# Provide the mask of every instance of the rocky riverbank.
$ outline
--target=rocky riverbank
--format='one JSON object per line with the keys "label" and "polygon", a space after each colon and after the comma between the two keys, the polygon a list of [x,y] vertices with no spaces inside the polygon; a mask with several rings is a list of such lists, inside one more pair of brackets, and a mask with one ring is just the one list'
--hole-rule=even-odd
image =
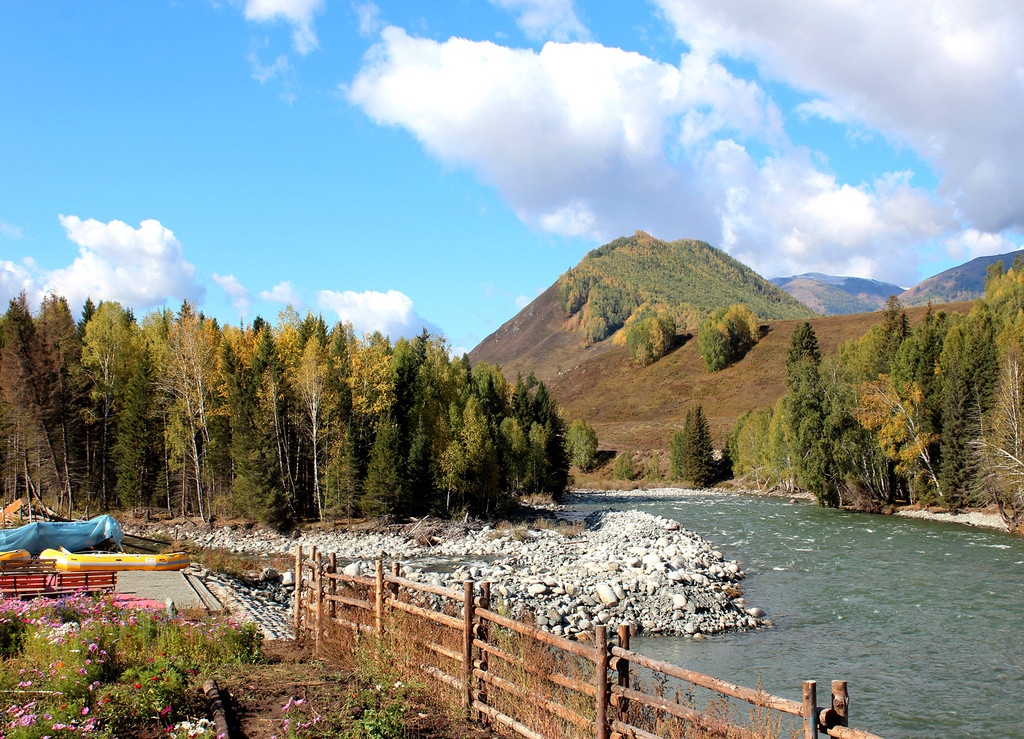
{"label": "rocky riverbank", "polygon": [[[212,531],[177,528],[177,535],[200,546],[223,548],[239,554],[267,557],[293,554],[296,545],[316,548],[325,556],[333,552],[349,573],[369,574],[378,555],[402,561],[408,578],[451,587],[468,578],[492,582],[492,599],[508,611],[555,633],[574,637],[592,631],[595,624],[631,623],[638,632],[699,638],[725,631],[755,628],[769,624],[762,610],[744,603],[739,584],[744,575],[738,563],[726,560],[721,552],[697,534],[682,529],[678,522],[636,511],[600,511],[574,526],[466,526],[460,535],[447,538],[429,533],[426,525],[405,530],[361,533],[307,532],[291,539],[263,529],[222,528]],[[259,586],[208,574],[211,590],[227,589],[231,608],[249,614],[272,636],[287,632],[287,603],[276,580],[265,573]]]}

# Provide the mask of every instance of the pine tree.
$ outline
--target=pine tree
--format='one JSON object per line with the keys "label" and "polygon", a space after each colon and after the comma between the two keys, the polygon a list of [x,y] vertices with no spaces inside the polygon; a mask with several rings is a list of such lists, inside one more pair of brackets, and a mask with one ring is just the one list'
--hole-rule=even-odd
{"label": "pine tree", "polygon": [[832,442],[824,436],[826,411],[824,394],[820,374],[821,357],[816,336],[809,322],[805,322],[792,333],[787,359],[787,393],[784,397],[785,415],[791,425],[794,469],[803,487],[813,493],[822,506],[837,506],[839,501]]}
{"label": "pine tree", "polygon": [[377,515],[396,512],[402,493],[400,486],[399,466],[401,461],[397,451],[398,427],[390,417],[386,417],[379,425],[375,441],[372,448],[364,486],[361,508],[368,514]]}
{"label": "pine tree", "polygon": [[685,475],[696,488],[703,488],[708,486],[714,481],[714,453],[709,426],[703,412],[702,408],[699,404],[695,409],[688,411],[684,425],[683,438],[683,466]]}
{"label": "pine tree", "polygon": [[630,451],[626,450],[617,455],[614,465],[613,474],[616,480],[635,481],[636,475],[634,463]]}

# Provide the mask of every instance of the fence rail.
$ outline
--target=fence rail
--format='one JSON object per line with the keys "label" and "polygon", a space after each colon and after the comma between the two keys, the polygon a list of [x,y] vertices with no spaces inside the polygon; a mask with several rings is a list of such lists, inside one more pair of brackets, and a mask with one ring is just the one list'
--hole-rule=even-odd
{"label": "fence rail", "polygon": [[[785,716],[795,723],[794,731],[807,739],[829,736],[838,739],[880,739],[876,735],[849,727],[849,701],[846,681],[832,681],[828,706],[818,706],[816,681],[803,681],[801,702],[730,683],[629,650],[630,627],[621,623],[613,636],[605,625],[596,625],[593,646],[555,635],[491,609],[490,583],[465,581],[461,590],[417,582],[401,576],[401,564],[393,562],[389,574],[379,559],[373,577],[340,574],[333,553],[326,563],[315,548],[305,553],[300,545],[295,554],[294,630],[297,639],[312,637],[315,651],[321,652],[337,626],[384,636],[386,628],[400,628],[421,650],[416,666],[425,675],[455,691],[468,715],[486,725],[500,726],[528,739],[541,739],[556,733],[567,736],[593,736],[599,739],[662,739],[681,735],[680,726],[697,727],[704,735],[756,739],[777,734]],[[729,715],[697,708],[688,692],[698,688],[722,700],[744,701],[752,706],[752,727],[736,725]],[[411,621],[403,627],[394,626],[398,616]],[[640,668],[650,674],[646,680],[639,678]],[[537,712],[548,718],[538,726]]]}

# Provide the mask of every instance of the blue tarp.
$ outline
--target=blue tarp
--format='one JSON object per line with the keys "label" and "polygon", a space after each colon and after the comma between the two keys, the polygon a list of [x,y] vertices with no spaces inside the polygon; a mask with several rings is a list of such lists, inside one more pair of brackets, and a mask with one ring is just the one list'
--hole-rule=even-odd
{"label": "blue tarp", "polygon": [[108,539],[114,540],[119,546],[124,535],[120,525],[110,515],[101,515],[87,521],[75,522],[36,522],[11,530],[0,530],[0,551],[28,550],[31,555],[37,555],[45,549],[50,548],[58,549],[62,547],[73,552],[89,549]]}

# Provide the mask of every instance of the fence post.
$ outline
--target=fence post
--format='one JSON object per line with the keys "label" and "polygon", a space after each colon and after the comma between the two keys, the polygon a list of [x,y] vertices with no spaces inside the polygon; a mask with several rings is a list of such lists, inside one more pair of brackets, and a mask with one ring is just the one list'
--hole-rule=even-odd
{"label": "fence post", "polygon": [[382,557],[377,557],[375,569],[375,625],[377,636],[383,636],[384,632],[384,566]]}
{"label": "fence post", "polygon": [[[333,576],[337,574],[337,557],[336,552],[332,552],[329,556],[329,562],[328,573]],[[332,622],[336,619],[336,601],[330,599],[328,607],[328,613],[329,617]],[[332,597],[337,595],[337,581],[336,577],[329,578],[330,588],[330,594]]]}
{"label": "fence post", "polygon": [[804,739],[818,739],[818,719],[816,711],[816,681],[811,680],[803,682],[803,708],[804,730]]}
{"label": "fence post", "polygon": [[316,592],[316,610],[314,620],[315,624],[314,653],[319,656],[321,652],[323,625],[324,586],[321,557],[321,553],[314,547],[313,551],[314,567],[314,573]]}
{"label": "fence post", "polygon": [[832,707],[839,718],[839,725],[844,726],[849,726],[849,701],[847,685],[847,681],[840,680],[832,681]]}
{"label": "fence post", "polygon": [[[491,584],[488,580],[481,584],[481,594],[480,607],[484,610],[490,610],[490,592]],[[481,617],[477,622],[478,634],[481,642],[489,644],[489,621]],[[487,704],[487,684],[485,680],[480,680],[478,684],[478,699],[482,704]],[[479,667],[482,673],[488,671],[488,651],[481,649],[480,654]],[[484,712],[478,712],[478,719],[485,728],[490,724],[489,718]]]}
{"label": "fence post", "polygon": [[463,613],[463,623],[462,627],[463,639],[463,652],[462,656],[463,666],[462,672],[463,686],[463,697],[467,719],[471,714],[472,705],[473,645],[473,635],[472,631],[475,611],[474,596],[474,581],[466,580],[464,584]]}
{"label": "fence post", "polygon": [[596,673],[595,679],[596,685],[596,718],[595,735],[596,739],[609,739],[609,730],[607,717],[608,695],[608,682],[609,650],[607,628],[604,624],[598,624],[595,629],[596,633],[595,644],[597,652]]}
{"label": "fence post", "polygon": [[293,631],[295,640],[300,640],[302,584],[302,563],[303,549],[301,545],[297,545],[295,557],[294,579],[295,579],[293,611]]}
{"label": "fence post", "polygon": [[[617,683],[620,687],[627,689],[630,687],[630,662],[619,656],[616,663]],[[625,650],[629,650],[630,638],[630,624],[619,624],[618,629],[618,635],[619,647]],[[616,706],[620,720],[626,722],[629,705],[628,699],[624,696],[615,696],[612,702]]]}

